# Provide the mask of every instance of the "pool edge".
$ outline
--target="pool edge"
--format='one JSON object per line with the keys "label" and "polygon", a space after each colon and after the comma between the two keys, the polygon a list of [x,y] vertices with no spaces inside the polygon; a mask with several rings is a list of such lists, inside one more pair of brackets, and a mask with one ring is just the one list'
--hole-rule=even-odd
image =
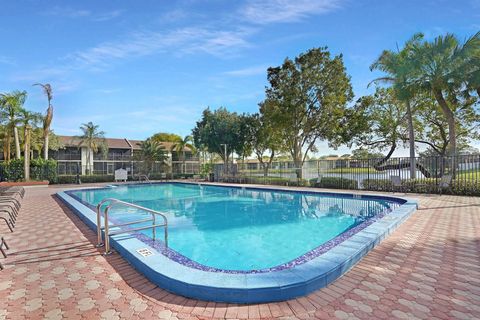
{"label": "pool edge", "polygon": [[[126,260],[151,281],[160,287],[176,294],[197,299],[221,302],[242,303],[253,303],[281,301],[305,295],[328,285],[346,273],[370,251],[391,233],[417,209],[417,202],[401,197],[374,195],[376,197],[405,200],[406,202],[383,218],[373,223],[325,253],[305,263],[286,270],[255,274],[226,274],[204,271],[191,268],[171,260],[160,254],[150,257],[143,257],[135,251],[149,246],[132,236],[112,236],[112,245]],[[90,228],[96,232],[96,219],[95,214],[92,210],[63,191],[55,194]],[[264,188],[270,190],[286,191],[284,188]],[[309,193],[323,193],[313,190]]]}

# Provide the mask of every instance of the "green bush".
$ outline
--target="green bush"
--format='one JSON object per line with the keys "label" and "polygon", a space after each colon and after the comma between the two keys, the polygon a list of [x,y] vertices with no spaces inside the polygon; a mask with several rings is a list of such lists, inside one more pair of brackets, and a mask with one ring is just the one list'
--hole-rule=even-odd
{"label": "green bush", "polygon": [[[480,182],[475,180],[461,179],[457,179],[452,181],[451,187],[445,188],[441,191],[444,194],[476,196],[480,196]],[[414,179],[402,180],[402,191],[406,192],[421,193],[439,193],[438,184],[440,179],[431,178],[429,179]],[[384,179],[372,179],[370,180],[364,180],[363,185],[366,190],[379,191],[393,191],[394,189],[391,181]]]}
{"label": "green bush", "polygon": [[57,177],[56,183],[59,184],[71,184],[76,183],[76,175],[61,175]]}
{"label": "green bush", "polygon": [[346,179],[347,178],[333,177],[321,177],[320,182],[316,181],[319,179],[315,178],[310,180],[310,185],[315,187],[324,188],[330,188],[351,189],[358,189],[358,184],[356,180]]}
{"label": "green bush", "polygon": [[295,179],[279,177],[262,177],[264,176],[255,177],[249,176],[251,177],[239,177],[238,180],[233,182],[242,182],[250,184],[265,184],[270,185],[291,186],[308,186],[308,181],[304,179]]}
{"label": "green bush", "polygon": [[24,166],[23,159],[13,159],[7,163],[3,162],[2,164],[1,162],[2,169],[1,167],[2,176],[2,180],[15,182],[18,181],[22,181],[24,178]]}
{"label": "green bush", "polygon": [[[91,183],[110,182],[114,182],[114,176],[112,175],[80,175],[80,179],[82,183]],[[77,182],[77,180],[76,175],[60,175],[62,176],[58,176],[57,181],[58,184],[72,184]]]}
{"label": "green bush", "polygon": [[[56,183],[57,177],[57,162],[54,160],[32,159],[30,165],[30,179],[33,180],[40,181],[47,180],[51,183]],[[9,181],[24,181],[24,159],[22,158],[20,159],[14,159],[7,163],[0,163],[0,171],[2,180]]]}
{"label": "green bush", "polygon": [[[173,179],[183,179],[181,178],[189,179],[193,178],[194,175],[198,175],[197,174],[189,173],[173,173]],[[169,173],[167,176],[171,177],[170,176]]]}
{"label": "green bush", "polygon": [[51,183],[56,183],[57,179],[57,162],[54,160],[45,160],[40,158],[38,159],[32,159],[30,166],[30,178],[33,180],[47,180]]}

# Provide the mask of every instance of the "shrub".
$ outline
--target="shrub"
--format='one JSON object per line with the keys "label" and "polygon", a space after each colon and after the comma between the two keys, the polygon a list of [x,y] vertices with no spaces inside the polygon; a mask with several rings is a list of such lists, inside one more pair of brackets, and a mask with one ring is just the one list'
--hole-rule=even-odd
{"label": "shrub", "polygon": [[358,189],[358,184],[356,180],[346,179],[347,178],[333,177],[322,177],[319,183],[316,178],[310,180],[310,185],[315,187],[324,188],[330,188],[351,189]]}
{"label": "shrub", "polygon": [[56,183],[57,179],[57,162],[54,160],[48,159],[50,160],[46,160],[39,158],[37,159],[32,159],[30,166],[30,176],[32,180],[47,180],[51,183]]}
{"label": "shrub", "polygon": [[297,179],[278,177],[265,177],[261,176],[257,177],[249,176],[251,177],[240,178],[242,179],[237,182],[244,182],[250,184],[265,184],[269,185],[292,186],[308,186],[308,181],[304,179],[299,180]]}
{"label": "shrub", "polygon": [[24,178],[24,167],[23,159],[14,159],[5,164],[5,162],[1,164],[2,168],[1,167],[2,176],[2,180],[15,182],[16,181],[22,181]]}
{"label": "shrub", "polygon": [[[55,183],[57,178],[57,162],[54,160],[32,159],[30,165],[30,179],[40,181],[47,180],[51,183]],[[20,181],[24,180],[24,162],[23,158],[21,159],[14,159],[7,163],[0,163],[1,180],[12,181]]]}
{"label": "shrub", "polygon": [[[112,175],[80,175],[80,179],[82,183],[90,183],[109,182],[114,182],[114,176]],[[63,176],[58,176],[57,183],[62,184],[72,184],[77,182],[76,177],[78,176],[74,175],[61,175]]]}
{"label": "shrub", "polygon": [[[451,187],[442,189],[443,194],[478,196],[480,195],[480,185],[478,181],[465,179],[457,179],[452,181]],[[414,179],[402,180],[403,191],[417,193],[439,193],[438,187],[439,179],[431,178],[429,179]],[[393,191],[393,186],[390,180],[382,179],[372,179],[370,180],[364,180],[363,185],[366,190],[381,191]]]}

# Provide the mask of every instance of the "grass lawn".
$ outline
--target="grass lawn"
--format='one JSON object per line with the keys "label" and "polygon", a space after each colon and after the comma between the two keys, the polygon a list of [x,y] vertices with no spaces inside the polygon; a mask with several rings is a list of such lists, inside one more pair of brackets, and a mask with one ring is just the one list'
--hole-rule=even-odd
{"label": "grass lawn", "polygon": [[475,180],[480,179],[480,169],[475,169],[477,170],[459,171],[458,170],[456,179],[468,179]]}
{"label": "grass lawn", "polygon": [[376,169],[372,168],[333,168],[335,169],[331,169],[321,170],[321,173],[374,173],[378,172]]}

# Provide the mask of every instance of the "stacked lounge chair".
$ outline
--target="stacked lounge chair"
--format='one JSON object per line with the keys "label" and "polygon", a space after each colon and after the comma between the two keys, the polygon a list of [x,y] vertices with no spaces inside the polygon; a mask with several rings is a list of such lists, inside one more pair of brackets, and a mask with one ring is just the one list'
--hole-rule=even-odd
{"label": "stacked lounge chair", "polygon": [[[24,196],[25,192],[23,187],[0,187],[0,220],[3,220],[12,233],[15,226],[17,216],[18,216],[21,205],[21,200]],[[0,236],[0,252],[5,259],[7,256],[4,250],[8,250],[9,248],[3,236]],[[0,262],[0,270],[3,270],[3,266]]]}

